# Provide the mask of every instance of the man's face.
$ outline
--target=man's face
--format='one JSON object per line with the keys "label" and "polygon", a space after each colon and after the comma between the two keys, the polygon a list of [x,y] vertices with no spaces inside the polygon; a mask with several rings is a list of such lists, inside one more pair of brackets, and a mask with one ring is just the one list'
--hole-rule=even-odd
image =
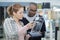
{"label": "man's face", "polygon": [[37,8],[37,6],[32,4],[31,4],[29,8],[29,16],[32,17],[36,14]]}

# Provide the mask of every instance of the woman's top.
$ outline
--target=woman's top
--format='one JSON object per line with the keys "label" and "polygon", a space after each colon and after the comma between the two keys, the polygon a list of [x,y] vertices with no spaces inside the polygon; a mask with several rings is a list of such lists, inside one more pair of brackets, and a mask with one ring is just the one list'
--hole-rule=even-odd
{"label": "woman's top", "polygon": [[4,30],[6,38],[6,40],[24,40],[25,34],[26,36],[27,31],[29,28],[28,29],[27,24],[25,27],[21,21],[19,21],[21,25],[18,25],[12,17],[9,18],[5,19],[3,26],[4,26]]}

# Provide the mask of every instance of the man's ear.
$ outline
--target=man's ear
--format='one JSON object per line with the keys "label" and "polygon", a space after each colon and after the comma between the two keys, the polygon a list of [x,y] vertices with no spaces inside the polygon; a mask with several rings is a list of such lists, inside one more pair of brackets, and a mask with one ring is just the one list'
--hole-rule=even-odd
{"label": "man's ear", "polygon": [[29,10],[29,6],[26,6],[26,10]]}
{"label": "man's ear", "polygon": [[29,8],[28,6],[27,10],[31,9]]}

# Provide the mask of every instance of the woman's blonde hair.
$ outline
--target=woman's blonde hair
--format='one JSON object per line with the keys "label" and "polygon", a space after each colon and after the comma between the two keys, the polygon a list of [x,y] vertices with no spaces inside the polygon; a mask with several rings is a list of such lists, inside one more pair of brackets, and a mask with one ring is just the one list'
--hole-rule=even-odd
{"label": "woman's blonde hair", "polygon": [[16,13],[19,9],[23,7],[22,5],[18,4],[13,4],[15,5],[10,6],[7,8],[7,12],[9,16],[13,16],[13,12],[15,12]]}

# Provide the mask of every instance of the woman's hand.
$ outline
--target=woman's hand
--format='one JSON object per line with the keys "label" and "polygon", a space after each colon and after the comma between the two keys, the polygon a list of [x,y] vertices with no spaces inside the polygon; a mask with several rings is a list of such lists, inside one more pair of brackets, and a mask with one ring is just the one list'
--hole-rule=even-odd
{"label": "woman's hand", "polygon": [[25,39],[28,40],[30,39],[28,38],[32,37],[28,34],[27,34]]}
{"label": "woman's hand", "polygon": [[35,22],[31,22],[26,25],[30,28],[29,29],[35,28],[34,27],[36,23]]}

